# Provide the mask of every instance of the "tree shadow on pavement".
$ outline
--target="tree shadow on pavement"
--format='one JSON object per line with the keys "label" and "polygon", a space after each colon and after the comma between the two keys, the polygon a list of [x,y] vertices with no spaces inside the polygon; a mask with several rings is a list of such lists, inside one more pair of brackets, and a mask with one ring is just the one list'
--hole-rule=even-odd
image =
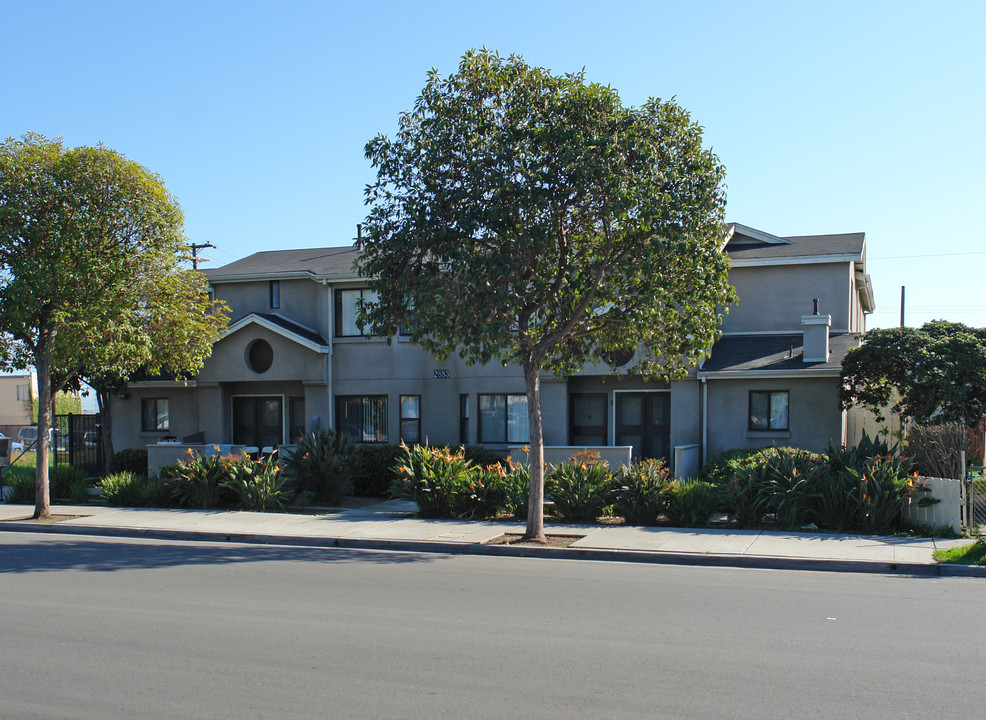
{"label": "tree shadow on pavement", "polygon": [[0,535],[0,574],[16,574],[70,570],[105,572],[201,565],[225,565],[245,563],[274,562],[402,564],[436,561],[450,556],[441,554],[363,550],[347,548],[294,547],[272,545],[200,543],[159,540],[140,542],[114,539],[98,540],[37,535],[37,541],[22,541],[4,533]]}

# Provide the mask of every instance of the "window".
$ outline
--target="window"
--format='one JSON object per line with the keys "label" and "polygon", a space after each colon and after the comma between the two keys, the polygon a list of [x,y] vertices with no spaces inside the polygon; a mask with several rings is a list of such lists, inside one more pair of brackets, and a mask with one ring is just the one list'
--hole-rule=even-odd
{"label": "window", "polygon": [[278,309],[280,306],[280,289],[278,280],[273,280],[269,282],[270,298],[270,309]]}
{"label": "window", "polygon": [[400,398],[400,439],[407,443],[416,443],[421,442],[421,395],[402,395]]}
{"label": "window", "polygon": [[289,414],[289,434],[288,441],[293,442],[301,438],[306,435],[305,397],[290,397],[288,402]]}
{"label": "window", "polygon": [[753,431],[784,430],[789,430],[789,391],[750,391],[749,398],[749,430]]}
{"label": "window", "polygon": [[463,445],[469,444],[469,394],[460,394],[460,399],[459,406],[460,411],[459,428],[459,442]]}
{"label": "window", "polygon": [[339,337],[359,337],[364,336],[363,327],[358,324],[358,315],[361,302],[374,303],[377,297],[377,293],[369,289],[335,290],[335,321],[334,336]]}
{"label": "window", "polygon": [[388,442],[387,417],[387,396],[348,396],[337,398],[336,407],[336,429],[341,433],[347,434],[357,442],[364,443],[384,443]]}
{"label": "window", "polygon": [[17,401],[28,401],[31,399],[30,394],[30,385],[17,385],[16,388],[16,397]]}
{"label": "window", "polygon": [[170,431],[169,414],[169,402],[167,398],[145,398],[141,400],[142,418],[142,423],[141,430],[147,432],[166,431]]}
{"label": "window", "polygon": [[528,443],[530,435],[526,394],[480,394],[478,398],[479,402],[479,420],[478,431],[480,443]]}
{"label": "window", "polygon": [[247,363],[254,372],[261,374],[267,371],[271,367],[273,360],[273,350],[269,343],[262,339],[254,340],[248,347],[247,354]]}

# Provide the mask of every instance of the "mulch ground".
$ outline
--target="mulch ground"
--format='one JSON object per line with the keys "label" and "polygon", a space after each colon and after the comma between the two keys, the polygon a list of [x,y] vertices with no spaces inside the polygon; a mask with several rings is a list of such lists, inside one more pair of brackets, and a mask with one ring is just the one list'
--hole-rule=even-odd
{"label": "mulch ground", "polygon": [[546,534],[546,543],[541,543],[522,539],[523,535],[519,533],[505,533],[490,540],[483,543],[489,545],[509,545],[521,547],[567,547],[574,542],[583,538],[585,535],[560,535]]}

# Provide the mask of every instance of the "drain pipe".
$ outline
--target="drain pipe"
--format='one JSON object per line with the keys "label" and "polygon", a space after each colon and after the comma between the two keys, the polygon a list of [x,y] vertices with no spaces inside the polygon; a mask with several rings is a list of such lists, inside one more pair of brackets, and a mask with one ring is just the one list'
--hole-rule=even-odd
{"label": "drain pipe", "polygon": [[703,376],[701,379],[702,398],[701,405],[701,421],[702,433],[701,452],[702,466],[704,466],[708,460],[707,455],[708,419],[708,392],[707,379]]}

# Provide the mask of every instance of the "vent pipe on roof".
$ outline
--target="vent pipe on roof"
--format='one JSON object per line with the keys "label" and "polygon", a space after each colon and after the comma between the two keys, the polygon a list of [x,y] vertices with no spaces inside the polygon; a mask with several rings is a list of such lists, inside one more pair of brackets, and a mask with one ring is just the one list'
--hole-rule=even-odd
{"label": "vent pipe on roof", "polygon": [[355,247],[359,250],[363,249],[362,224],[356,224],[357,232],[357,237],[355,243]]}
{"label": "vent pipe on roof", "polygon": [[829,333],[831,325],[831,315],[819,315],[819,301],[816,297],[813,301],[813,315],[802,315],[803,341],[803,349],[802,358],[804,363],[819,362],[827,362],[829,358]]}

